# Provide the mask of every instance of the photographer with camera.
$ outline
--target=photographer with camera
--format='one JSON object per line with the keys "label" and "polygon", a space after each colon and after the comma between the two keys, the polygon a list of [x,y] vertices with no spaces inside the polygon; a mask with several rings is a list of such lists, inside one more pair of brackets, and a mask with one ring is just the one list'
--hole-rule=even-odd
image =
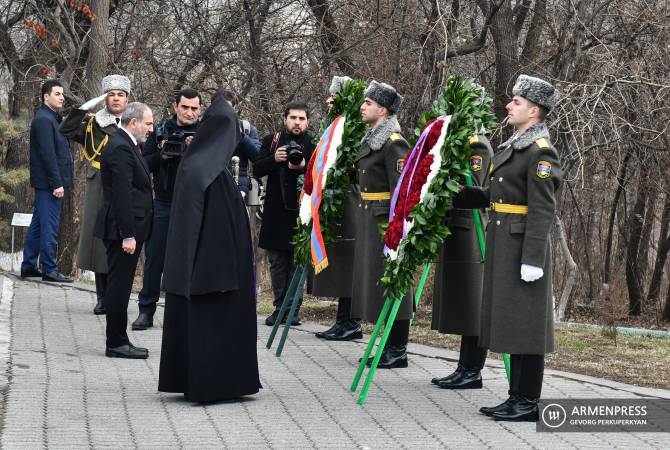
{"label": "photographer with camera", "polygon": [[153,326],[153,317],[160,294],[161,278],[163,270],[168,229],[176,174],[182,155],[190,143],[190,139],[195,133],[202,108],[202,102],[200,94],[192,88],[182,88],[176,95],[172,106],[175,113],[172,117],[161,122],[147,140],[143,148],[142,154],[152,174],[154,193],[154,213],[151,236],[145,247],[145,258],[142,289],[139,294],[139,315],[132,325],[132,330],[143,330]]}
{"label": "photographer with camera", "polygon": [[[258,177],[267,176],[266,189],[263,217],[259,238],[259,247],[267,251],[270,268],[275,310],[264,322],[271,327],[275,322],[288,287],[293,269],[292,241],[298,215],[299,185],[299,178],[304,172],[315,146],[312,142],[312,136],[307,133],[309,115],[306,103],[294,102],[286,106],[283,115],[284,128],[282,132],[265,136],[262,141],[260,154],[254,165],[254,174]],[[300,325],[299,316],[296,314],[292,325]]]}

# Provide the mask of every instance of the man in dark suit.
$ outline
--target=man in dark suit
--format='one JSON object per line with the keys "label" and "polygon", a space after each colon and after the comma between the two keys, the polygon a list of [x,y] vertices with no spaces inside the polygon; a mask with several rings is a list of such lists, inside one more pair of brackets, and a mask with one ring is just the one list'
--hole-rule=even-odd
{"label": "man in dark suit", "polygon": [[152,194],[150,172],[141,155],[140,145],[153,130],[153,117],[151,109],[143,103],[130,103],[121,116],[120,131],[110,138],[107,151],[103,153],[101,163],[101,175],[103,187],[104,201],[97,218],[94,236],[102,239],[106,247],[109,273],[105,298],[106,316],[106,356],[136,359],[144,359],[148,357],[148,349],[132,346],[127,335],[127,308],[137,264],[142,245],[149,237],[151,231],[152,215]]}
{"label": "man in dark suit", "polygon": [[[35,190],[35,203],[33,215],[26,239],[21,267],[21,278],[40,277],[45,281],[62,282],[73,282],[58,271],[56,264],[57,235],[59,226],[61,205],[64,192],[72,188],[73,170],[73,161],[67,138],[59,130],[60,116],[58,112],[62,109],[64,101],[62,84],[56,80],[48,80],[41,87],[41,106],[36,113],[30,128],[30,184]],[[39,256],[42,273],[37,267]]]}

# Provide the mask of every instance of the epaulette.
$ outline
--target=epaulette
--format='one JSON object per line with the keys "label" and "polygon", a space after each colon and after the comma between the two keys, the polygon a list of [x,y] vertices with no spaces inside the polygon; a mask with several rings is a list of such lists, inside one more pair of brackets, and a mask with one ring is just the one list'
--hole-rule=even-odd
{"label": "epaulette", "polygon": [[551,146],[548,141],[544,138],[540,138],[535,141],[535,142],[541,150],[542,149],[550,148]]}
{"label": "epaulette", "polygon": [[392,141],[396,141],[400,139],[402,139],[402,135],[396,132],[395,132],[390,135],[390,140]]}
{"label": "epaulette", "polygon": [[470,137],[469,140],[470,145],[475,144],[479,142],[479,137],[478,135],[474,135]]}

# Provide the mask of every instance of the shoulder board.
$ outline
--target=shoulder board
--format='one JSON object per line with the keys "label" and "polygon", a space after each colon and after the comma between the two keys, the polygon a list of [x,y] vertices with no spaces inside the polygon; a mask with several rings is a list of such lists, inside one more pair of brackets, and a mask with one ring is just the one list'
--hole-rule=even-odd
{"label": "shoulder board", "polygon": [[392,141],[396,141],[402,139],[402,135],[396,132],[395,132],[390,135],[390,140]]}
{"label": "shoulder board", "polygon": [[478,135],[474,135],[469,138],[469,142],[470,144],[474,144],[479,142],[479,137]]}
{"label": "shoulder board", "polygon": [[544,149],[552,147],[551,146],[548,141],[544,138],[540,138],[535,141],[535,142],[540,149]]}

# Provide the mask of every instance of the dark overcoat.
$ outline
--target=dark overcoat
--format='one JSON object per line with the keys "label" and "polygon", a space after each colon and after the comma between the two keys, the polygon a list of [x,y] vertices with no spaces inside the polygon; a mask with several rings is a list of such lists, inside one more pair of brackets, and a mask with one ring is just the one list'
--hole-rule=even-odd
{"label": "dark overcoat", "polygon": [[[449,212],[447,219],[447,225],[451,233],[445,240],[440,249],[435,270],[435,285],[433,297],[432,328],[442,333],[458,334],[464,336],[479,336],[483,273],[483,261],[472,210],[457,209]],[[470,139],[472,154],[469,161],[474,186],[486,186],[488,179],[487,175],[493,154],[490,143],[484,134],[479,134]],[[487,214],[485,210],[479,210],[483,227],[487,225]]]}
{"label": "dark overcoat", "polygon": [[[403,163],[409,149],[409,145],[399,132],[392,132],[380,148],[375,151],[367,140],[362,143],[355,162],[357,174],[356,193],[359,199],[357,207],[354,249],[352,295],[352,310],[351,317],[376,322],[385,301],[384,289],[381,283],[384,267],[383,236],[380,232],[380,225],[388,222],[390,207],[390,199],[402,171]],[[397,320],[407,320],[412,317],[413,308],[411,292],[406,295],[398,312]],[[365,197],[377,194],[380,199],[365,200]]]}
{"label": "dark overcoat", "polygon": [[60,130],[65,136],[81,145],[82,156],[86,161],[86,180],[84,206],[81,216],[81,223],[77,257],[77,266],[83,270],[90,270],[97,273],[107,273],[107,258],[105,246],[101,240],[93,236],[98,212],[103,202],[103,190],[99,172],[101,158],[108,141],[118,130],[114,117],[104,109],[94,115],[85,110],[74,108],[61,123]]}
{"label": "dark overcoat", "polygon": [[68,140],[59,130],[60,115],[43,104],[36,113],[30,128],[30,157],[29,168],[31,186],[37,189],[52,191],[61,187],[69,191],[73,185],[73,160]]}
{"label": "dark overcoat", "polygon": [[[537,124],[518,137],[502,145],[494,156],[488,187],[465,187],[453,202],[455,207],[483,207],[487,204],[514,205],[528,206],[527,214],[509,213],[492,210],[488,226],[480,334],[479,345],[495,352],[515,354],[545,354],[554,350],[552,263],[550,232],[556,208],[556,192],[559,188],[562,176],[558,154],[550,142],[548,132],[543,124]],[[522,263],[542,268],[545,276],[534,282],[525,282],[519,277]]]}
{"label": "dark overcoat", "polygon": [[350,298],[352,294],[354,246],[355,221],[358,208],[359,198],[353,187],[347,192],[344,200],[341,219],[335,229],[336,241],[326,246],[326,252],[328,259],[328,266],[317,275],[313,277],[311,292],[314,296],[331,297],[343,297]]}

